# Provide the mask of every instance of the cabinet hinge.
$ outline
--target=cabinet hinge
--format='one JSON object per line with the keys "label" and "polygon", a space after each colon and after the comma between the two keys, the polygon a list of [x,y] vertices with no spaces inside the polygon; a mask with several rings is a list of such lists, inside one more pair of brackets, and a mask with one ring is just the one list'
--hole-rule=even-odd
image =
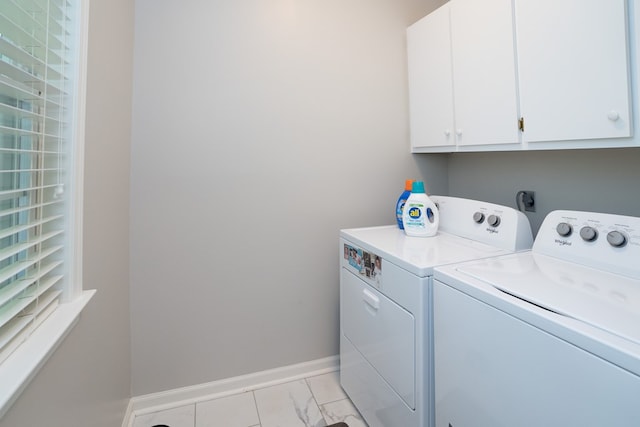
{"label": "cabinet hinge", "polygon": [[518,121],[518,127],[521,132],[524,132],[524,119],[522,116]]}

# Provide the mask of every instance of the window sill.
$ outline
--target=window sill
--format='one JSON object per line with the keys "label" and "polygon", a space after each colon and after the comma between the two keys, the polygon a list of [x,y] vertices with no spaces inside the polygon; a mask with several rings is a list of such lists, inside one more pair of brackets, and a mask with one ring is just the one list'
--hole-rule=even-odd
{"label": "window sill", "polygon": [[71,302],[62,304],[33,332],[29,339],[14,351],[0,366],[0,419],[4,415],[51,355],[77,322],[82,311],[95,293],[94,289],[83,292],[77,299]]}

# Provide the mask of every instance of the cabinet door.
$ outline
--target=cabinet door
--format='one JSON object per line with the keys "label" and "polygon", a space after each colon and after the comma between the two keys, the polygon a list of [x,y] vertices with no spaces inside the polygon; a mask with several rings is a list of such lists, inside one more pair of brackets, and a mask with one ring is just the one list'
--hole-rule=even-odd
{"label": "cabinet door", "polygon": [[[449,4],[446,4],[414,24],[407,29],[408,69],[410,113],[410,137],[413,152],[428,151],[451,151],[455,144],[454,135],[451,54],[449,22]],[[439,147],[439,150],[430,150],[434,147]]]}
{"label": "cabinet door", "polygon": [[627,35],[626,0],[515,0],[518,60],[520,87],[521,109],[524,120],[524,140],[528,142],[625,137],[631,136]]}
{"label": "cabinet door", "polygon": [[519,142],[517,92],[512,0],[451,0],[451,28],[453,71],[453,84],[457,143],[461,146],[484,144],[511,144]]}

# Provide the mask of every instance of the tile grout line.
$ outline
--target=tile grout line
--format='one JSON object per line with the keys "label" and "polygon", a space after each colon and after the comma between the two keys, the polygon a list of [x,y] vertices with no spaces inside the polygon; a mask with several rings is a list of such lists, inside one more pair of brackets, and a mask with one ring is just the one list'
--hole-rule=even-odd
{"label": "tile grout line", "polygon": [[[341,398],[334,398],[337,396],[329,395],[325,396],[325,400],[328,397],[335,397],[320,405],[319,400],[315,393],[317,390],[321,395],[326,392],[327,383],[322,381],[317,383],[313,380],[323,375],[314,375],[307,377],[300,378],[308,391],[311,395],[308,406],[310,411],[312,403],[315,403],[322,419],[327,426],[334,422],[341,422],[341,414],[331,414],[327,412],[325,406],[337,402],[345,401],[350,402],[348,396]],[[210,400],[218,400],[241,395],[250,392],[255,411],[257,418],[258,424],[254,424],[250,427],[263,427],[263,414],[261,414],[257,400],[256,391],[270,388],[275,386],[266,386],[261,388],[235,393],[222,397],[216,398]],[[195,427],[208,420],[207,413],[201,405],[204,402],[196,402],[186,406],[193,406],[193,418],[187,425]],[[133,423],[134,427],[143,427],[141,426],[136,426],[136,419]],[[317,385],[316,390],[314,390],[313,384]],[[203,420],[198,419],[205,416]],[[293,383],[297,381],[289,381]],[[164,411],[156,411],[156,413]]]}
{"label": "tile grout line", "polygon": [[325,423],[325,425],[328,425],[328,422],[325,416],[319,403],[318,402],[312,387],[307,379],[311,377],[306,377],[304,378],[306,386],[309,390],[316,405]]}
{"label": "tile grout line", "polygon": [[259,409],[257,404],[257,400],[255,394],[255,390],[252,390],[251,392],[255,408],[259,423],[258,426],[261,427],[262,427],[262,420],[261,418]]}

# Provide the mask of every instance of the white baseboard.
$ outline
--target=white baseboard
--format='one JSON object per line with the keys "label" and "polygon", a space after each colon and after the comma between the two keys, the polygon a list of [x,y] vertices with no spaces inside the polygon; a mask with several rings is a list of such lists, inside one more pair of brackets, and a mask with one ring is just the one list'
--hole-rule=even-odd
{"label": "white baseboard", "polygon": [[133,397],[130,401],[122,427],[133,427],[135,416],[142,415],[208,400],[224,397],[230,395],[254,390],[308,377],[335,371],[339,369],[339,355],[329,357],[254,373],[187,387],[156,393]]}
{"label": "white baseboard", "polygon": [[132,403],[133,399],[129,399],[129,401],[125,414],[122,425],[122,427],[129,427],[133,425],[133,421],[135,417],[133,413],[133,408]]}

